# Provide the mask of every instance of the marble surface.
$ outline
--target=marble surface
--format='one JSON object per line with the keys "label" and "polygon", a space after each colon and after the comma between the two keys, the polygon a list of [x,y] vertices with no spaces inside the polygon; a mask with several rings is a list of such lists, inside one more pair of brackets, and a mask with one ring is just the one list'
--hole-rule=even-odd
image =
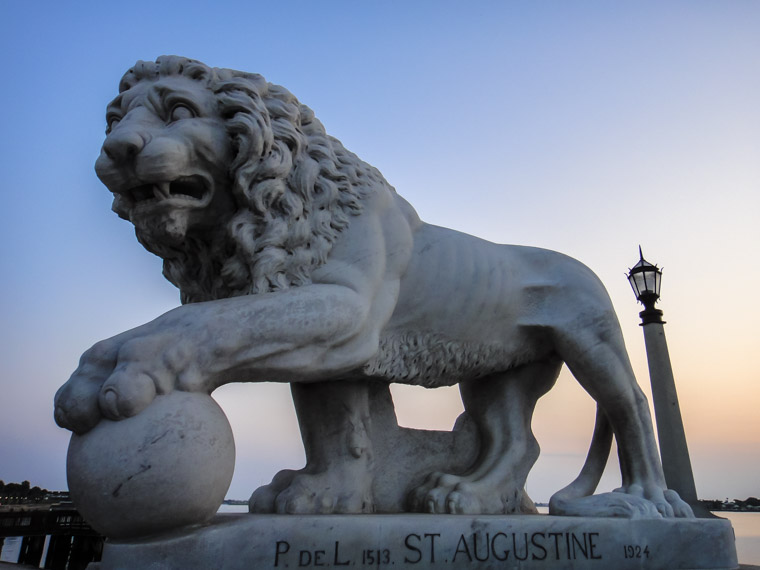
{"label": "marble surface", "polygon": [[738,567],[731,524],[723,519],[631,519],[559,517],[544,515],[503,516],[429,515],[330,515],[316,516],[246,515],[219,515],[210,523],[191,532],[170,534],[158,540],[134,541],[108,541],[98,570],[187,568],[263,569],[276,568],[407,568],[423,569],[496,568],[542,569],[551,568],[595,569],[725,569]]}
{"label": "marble surface", "polygon": [[[377,170],[344,148],[292,93],[256,74],[211,67],[187,58],[166,55],[155,62],[139,62],[125,74],[107,111],[108,132],[94,169],[114,198],[113,211],[134,225],[139,242],[164,260],[164,275],[179,288],[183,305],[141,326],[100,342],[84,353],[79,366],[55,397],[55,421],[81,438],[109,431],[117,443],[120,423],[140,423],[176,393],[207,395],[229,382],[290,382],[308,464],[300,471],[284,471],[250,497],[252,512],[309,514],[397,512],[493,514],[533,512],[523,487],[540,449],[529,426],[537,400],[552,388],[564,363],[599,406],[587,463],[576,480],[551,498],[553,514],[642,518],[691,517],[691,508],[666,486],[655,441],[648,404],[634,377],[614,309],[600,280],[578,260],[545,249],[497,244],[426,223]],[[394,382],[434,387],[459,384],[470,431],[441,436],[393,430],[395,418],[388,408],[387,386]],[[202,522],[211,509],[191,480],[178,460],[174,471],[168,463],[160,483],[131,494],[136,514],[159,489],[182,504],[204,504],[192,517],[169,518],[162,527]],[[613,432],[623,465],[620,492],[592,496],[610,451]],[[112,472],[113,454],[84,453],[73,447],[70,477]],[[90,513],[109,512],[113,479],[94,495],[78,494],[77,503]],[[166,457],[194,457],[194,451],[180,446],[183,452],[148,450],[137,466],[162,464]],[[199,480],[211,480],[229,467],[210,457],[195,463]],[[112,537],[154,530],[149,519],[144,529],[107,527]],[[106,440],[92,447],[106,450]]]}

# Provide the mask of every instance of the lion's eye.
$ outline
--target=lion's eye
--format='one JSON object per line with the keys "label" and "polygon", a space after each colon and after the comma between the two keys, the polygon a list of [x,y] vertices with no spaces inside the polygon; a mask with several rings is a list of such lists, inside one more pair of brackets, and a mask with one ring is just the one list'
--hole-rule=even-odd
{"label": "lion's eye", "polygon": [[110,133],[113,128],[118,124],[121,118],[122,117],[115,115],[111,115],[113,116],[108,116],[106,120],[107,122],[106,134]]}
{"label": "lion's eye", "polygon": [[176,104],[172,109],[170,115],[170,122],[178,121],[184,119],[188,119],[193,118],[196,116],[194,111],[186,105],[182,104]]}

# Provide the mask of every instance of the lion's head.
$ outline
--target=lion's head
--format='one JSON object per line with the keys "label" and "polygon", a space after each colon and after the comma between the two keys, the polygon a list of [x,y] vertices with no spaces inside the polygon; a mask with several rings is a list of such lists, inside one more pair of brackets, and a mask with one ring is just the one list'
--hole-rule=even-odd
{"label": "lion's head", "polygon": [[328,136],[313,112],[282,87],[267,83],[260,75],[210,67],[186,58],[165,55],[154,62],[139,62],[122,77],[118,95],[107,107],[107,137],[95,166],[98,176],[114,194],[113,210],[134,224],[139,241],[149,250],[164,259],[164,275],[179,288],[184,303],[283,289],[309,283],[312,270],[324,262],[339,233],[348,225],[350,216],[361,212],[361,199],[379,185],[388,186],[381,174],[349,152],[335,139]]}

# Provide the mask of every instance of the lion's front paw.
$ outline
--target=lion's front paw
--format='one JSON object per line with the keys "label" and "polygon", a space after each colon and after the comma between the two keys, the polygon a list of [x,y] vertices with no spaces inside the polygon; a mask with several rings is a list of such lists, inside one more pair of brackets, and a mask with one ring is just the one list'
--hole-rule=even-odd
{"label": "lion's front paw", "polygon": [[316,474],[300,473],[294,476],[289,486],[277,495],[275,502],[275,511],[281,514],[347,514],[370,513],[374,511],[374,505],[371,493],[371,485],[369,481],[356,480],[350,485],[344,485],[335,480],[330,472]]}
{"label": "lion's front paw", "polygon": [[94,427],[103,416],[100,409],[99,400],[101,390],[105,381],[112,372],[118,355],[119,344],[111,340],[106,340],[96,344],[82,355],[77,369],[70,378],[57,392],[54,399],[55,410],[54,415],[56,423],[60,426],[79,434],[85,433]]}
{"label": "lion's front paw", "polygon": [[115,373],[103,383],[99,379],[85,376],[75,373],[59,390],[55,398],[55,409],[54,416],[58,425],[79,434],[87,433],[103,418],[114,420],[121,420],[135,415],[147,407],[154,399],[157,394],[155,383],[150,377],[144,374],[139,374],[132,378]]}
{"label": "lion's front paw", "polygon": [[277,473],[271,483],[255,490],[249,501],[249,511],[253,513],[307,514],[353,514],[374,512],[374,503],[372,495],[372,479],[363,459],[353,459],[339,465],[333,465],[329,471],[313,473],[305,469],[300,471],[284,470]]}
{"label": "lion's front paw", "polygon": [[274,513],[278,511],[275,503],[278,495],[290,485],[294,477],[299,472],[287,469],[278,472],[274,477],[271,483],[258,488],[252,494],[248,503],[250,513]]}
{"label": "lion's front paw", "polygon": [[59,390],[55,397],[55,418],[58,425],[79,434],[89,431],[103,418],[116,421],[131,417],[142,411],[160,394],[168,394],[176,388],[191,392],[211,392],[194,361],[193,352],[182,340],[168,334],[139,334],[132,331],[111,339],[100,342],[82,356],[79,367]]}

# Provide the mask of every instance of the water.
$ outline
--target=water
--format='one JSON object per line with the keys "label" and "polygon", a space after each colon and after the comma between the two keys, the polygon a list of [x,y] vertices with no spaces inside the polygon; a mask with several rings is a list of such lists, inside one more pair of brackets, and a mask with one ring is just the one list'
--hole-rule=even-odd
{"label": "water", "polygon": [[248,505],[232,505],[222,504],[219,509],[217,513],[248,513]]}
{"label": "water", "polygon": [[739,562],[743,564],[760,565],[760,513],[752,512],[715,512],[716,515],[730,520],[734,529],[736,540],[736,545]]}

